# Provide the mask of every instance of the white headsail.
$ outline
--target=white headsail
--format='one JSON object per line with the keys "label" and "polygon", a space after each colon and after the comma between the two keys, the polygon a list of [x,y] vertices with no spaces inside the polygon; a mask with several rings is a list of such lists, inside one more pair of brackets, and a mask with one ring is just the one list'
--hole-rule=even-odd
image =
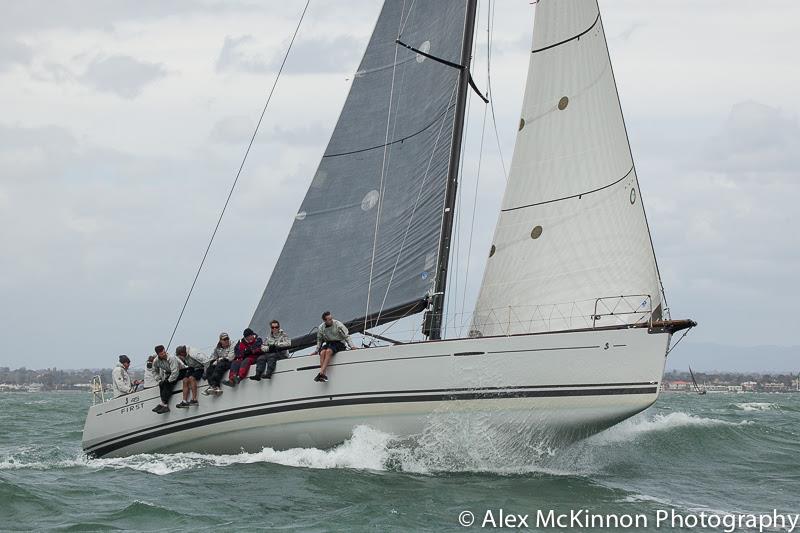
{"label": "white headsail", "polygon": [[473,334],[492,335],[561,330],[641,321],[662,315],[660,281],[617,92],[597,0],[540,0],[536,9],[533,44],[523,108],[510,174],[473,321]]}

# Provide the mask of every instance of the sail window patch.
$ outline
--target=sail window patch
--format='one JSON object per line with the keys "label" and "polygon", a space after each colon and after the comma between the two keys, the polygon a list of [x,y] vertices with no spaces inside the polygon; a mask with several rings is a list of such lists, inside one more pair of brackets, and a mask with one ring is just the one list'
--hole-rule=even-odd
{"label": "sail window patch", "polygon": [[370,190],[365,196],[362,200],[361,205],[361,209],[364,211],[372,210],[378,202],[379,196],[378,190]]}
{"label": "sail window patch", "polygon": [[531,230],[531,238],[535,240],[539,238],[542,234],[543,230],[542,226],[538,225]]}
{"label": "sail window patch", "polygon": [[[431,48],[431,44],[429,40],[425,40],[417,49],[424,53],[429,53]],[[421,54],[416,54],[416,62],[421,63],[427,58]]]}
{"label": "sail window patch", "polygon": [[636,189],[634,188],[632,188],[630,194],[630,202],[632,205],[635,204],[636,200]]}
{"label": "sail window patch", "polygon": [[566,109],[569,104],[569,99],[566,95],[560,99],[560,100],[558,104],[558,109],[562,111]]}

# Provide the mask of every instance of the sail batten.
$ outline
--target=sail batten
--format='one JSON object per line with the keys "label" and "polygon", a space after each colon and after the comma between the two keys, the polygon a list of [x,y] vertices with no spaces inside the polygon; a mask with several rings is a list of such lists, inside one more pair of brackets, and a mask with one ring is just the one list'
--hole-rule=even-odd
{"label": "sail batten", "polygon": [[592,0],[539,0],[536,10],[533,42],[522,114],[508,182],[471,328],[474,334],[491,335],[635,323],[660,315],[662,299],[659,276],[639,190],[638,179],[627,136],[598,4]]}
{"label": "sail batten", "polygon": [[394,309],[418,311],[433,287],[449,161],[456,110],[453,95],[459,81],[460,71],[426,58],[395,43],[398,38],[447,61],[460,62],[464,31],[466,0],[387,0],[384,4],[333,133],[250,324],[254,330],[265,334],[269,321],[276,318],[290,335],[303,336],[319,323],[322,311],[329,310],[343,322],[368,328],[394,315]]}

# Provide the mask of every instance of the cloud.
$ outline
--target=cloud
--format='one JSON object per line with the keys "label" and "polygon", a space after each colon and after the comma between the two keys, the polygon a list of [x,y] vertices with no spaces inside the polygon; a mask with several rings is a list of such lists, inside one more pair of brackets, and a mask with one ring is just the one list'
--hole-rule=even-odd
{"label": "cloud", "polygon": [[21,42],[0,36],[0,72],[7,70],[16,65],[29,65],[33,58],[33,49],[29,46]]}
{"label": "cloud", "polygon": [[626,29],[617,35],[615,38],[624,41],[629,41],[634,33],[638,30],[646,25],[642,23],[633,23]]}
{"label": "cloud", "polygon": [[797,181],[800,171],[800,127],[797,117],[770,106],[753,101],[748,101],[734,105],[721,132],[714,136],[709,143],[706,156],[711,169],[723,171],[733,178],[738,179],[777,180]]}
{"label": "cloud", "polygon": [[124,55],[115,55],[104,58],[95,58],[89,65],[85,73],[80,77],[81,81],[99,91],[113,93],[123,98],[130,99],[137,97],[147,85],[166,76],[167,72],[161,64],[152,63],[140,61],[132,57]]}
{"label": "cloud", "polygon": [[[329,39],[300,39],[294,44],[286,66],[286,73],[307,74],[311,73],[318,74],[336,72],[347,72],[353,61],[353,57],[358,55],[363,45],[359,40],[347,35],[342,35]],[[236,71],[257,74],[278,72],[289,41],[284,43],[278,51],[268,55],[263,50],[271,49],[250,35],[243,35],[238,37],[226,36],[215,66],[217,73],[236,72]]]}
{"label": "cloud", "polygon": [[188,16],[194,14],[208,14],[212,16],[267,10],[285,9],[283,7],[245,0],[152,0],[109,2],[102,0],[64,0],[57,2],[45,0],[28,0],[24,2],[8,2],[3,4],[3,17],[0,17],[0,29],[1,33],[57,28],[66,28],[79,30],[96,29],[113,31],[116,25],[132,21],[145,21],[161,19],[172,16]]}
{"label": "cloud", "polygon": [[[702,340],[747,344],[747,338],[782,343],[789,341],[777,316],[793,315],[797,295],[796,272],[800,270],[800,239],[797,232],[787,230],[795,225],[796,198],[800,197],[800,159],[792,148],[798,146],[800,131],[795,117],[777,108],[753,101],[744,101],[732,106],[727,117],[719,120],[717,129],[703,138],[685,126],[670,130],[667,135],[689,141],[695,146],[682,150],[674,149],[670,141],[649,148],[639,169],[649,214],[667,292],[673,307],[673,315],[688,316],[698,319],[702,326],[694,336]],[[670,154],[670,160],[649,160],[650,150]],[[749,328],[737,327],[746,322]]]}
{"label": "cloud", "polygon": [[[293,128],[284,128],[279,124],[268,128],[266,124],[262,124],[262,128],[256,139],[256,143],[268,143],[292,146],[318,146],[326,142],[325,134],[329,133],[328,129],[317,123],[303,124]],[[212,127],[209,140],[216,143],[233,145],[242,147],[251,139],[256,122],[254,117],[238,116],[225,117],[217,121]]]}
{"label": "cloud", "polygon": [[215,67],[217,72],[240,71],[254,73],[261,73],[269,71],[269,62],[263,54],[258,51],[253,49],[255,40],[250,34],[238,37],[226,36]]}
{"label": "cloud", "polygon": [[[0,323],[0,335],[9,340],[0,363],[24,364],[25,340],[44,326],[65,348],[41,365],[98,366],[117,348],[143,354],[169,334],[304,2],[275,3],[250,0],[153,0],[110,2],[103,0],[6,2],[0,22],[0,99],[7,103],[0,118],[0,227]],[[697,318],[702,325],[689,338],[735,344],[797,344],[781,317],[794,315],[800,250],[795,204],[800,192],[796,87],[798,75],[793,54],[799,38],[794,26],[800,3],[771,0],[745,16],[733,4],[658,0],[600,0],[610,45],[660,265],[674,316]],[[349,86],[344,77],[355,71],[381,5],[372,0],[314,0],[287,65],[286,76],[280,82],[176,340],[201,346],[210,332],[241,329],[249,319],[306,190]],[[483,107],[473,97],[459,190],[463,194],[458,258],[451,285],[469,309],[480,280],[505,184],[489,122],[484,152],[479,151]],[[497,3],[492,68],[494,103],[506,164],[510,167],[530,52],[532,5]],[[485,10],[478,27],[474,76],[485,87]],[[463,262],[470,238],[472,194],[479,197],[467,291]],[[481,182],[475,186],[477,161],[482,155]]]}

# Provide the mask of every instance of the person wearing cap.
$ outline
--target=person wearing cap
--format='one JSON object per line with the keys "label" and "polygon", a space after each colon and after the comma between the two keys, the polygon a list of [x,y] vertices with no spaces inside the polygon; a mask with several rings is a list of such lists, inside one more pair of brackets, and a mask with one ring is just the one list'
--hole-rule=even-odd
{"label": "person wearing cap", "polygon": [[158,372],[158,380],[161,402],[152,410],[158,414],[163,414],[170,411],[169,405],[169,401],[176,383],[182,376],[182,372],[185,368],[185,364],[177,357],[169,354],[163,345],[155,346],[156,357],[154,360],[153,368]]}
{"label": "person wearing cap", "polygon": [[285,359],[289,357],[288,349],[291,345],[291,340],[287,334],[280,328],[280,323],[276,320],[272,320],[270,324],[270,333],[262,347],[263,354],[257,358],[256,371],[254,375],[249,378],[252,380],[270,379],[276,368],[277,359]]}
{"label": "person wearing cap", "polygon": [[197,399],[198,393],[198,383],[202,378],[205,372],[206,365],[210,360],[209,356],[192,347],[181,345],[176,348],[176,355],[186,366],[183,375],[182,381],[183,387],[182,391],[183,395],[183,400],[175,406],[178,408],[186,408],[192,406],[197,406],[199,403]]}
{"label": "person wearing cap", "polygon": [[263,341],[252,329],[248,328],[243,331],[243,337],[237,344],[235,348],[235,358],[231,365],[228,381],[222,381],[223,385],[234,387],[240,382],[247,377],[251,365],[255,363],[257,359],[262,353],[262,349]]}
{"label": "person wearing cap", "polygon": [[128,370],[130,364],[130,360],[127,355],[120,355],[118,359],[118,363],[112,371],[112,381],[115,398],[128,394],[134,391],[136,387],[142,382],[138,380],[132,382]]}
{"label": "person wearing cap", "polygon": [[204,394],[222,394],[220,386],[225,373],[229,371],[235,356],[234,347],[227,332],[222,332],[219,336],[219,340],[212,354],[210,363],[206,371],[206,376],[209,386],[204,392]]}

